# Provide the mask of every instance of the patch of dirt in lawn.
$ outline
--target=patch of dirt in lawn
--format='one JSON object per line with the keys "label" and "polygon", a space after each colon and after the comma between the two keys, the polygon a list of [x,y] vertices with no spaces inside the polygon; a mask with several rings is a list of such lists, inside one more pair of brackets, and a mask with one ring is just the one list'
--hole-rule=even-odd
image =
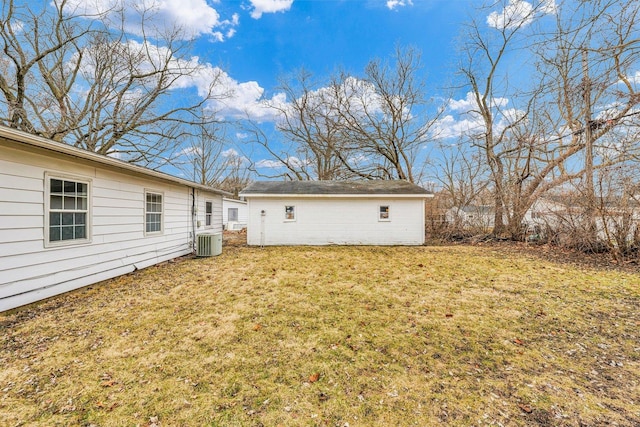
{"label": "patch of dirt in lawn", "polygon": [[239,231],[231,231],[227,230],[223,232],[223,246],[227,246],[238,247],[247,246],[247,238],[246,229]]}

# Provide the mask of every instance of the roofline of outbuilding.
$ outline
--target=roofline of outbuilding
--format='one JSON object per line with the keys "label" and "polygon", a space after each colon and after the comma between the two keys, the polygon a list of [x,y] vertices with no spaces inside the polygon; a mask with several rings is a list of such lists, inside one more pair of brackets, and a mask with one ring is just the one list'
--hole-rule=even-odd
{"label": "roofline of outbuilding", "polygon": [[231,193],[208,186],[200,184],[162,172],[156,171],[120,160],[55,141],[4,126],[0,126],[0,138],[24,144],[41,149],[77,158],[121,170],[158,179],[225,196],[231,196]]}
{"label": "roofline of outbuilding", "polygon": [[239,195],[246,198],[251,198],[255,197],[264,198],[420,198],[424,199],[434,197],[433,193],[415,194],[371,193],[362,194],[364,193],[342,194],[344,193],[336,194],[337,193],[329,194],[316,194],[294,193],[285,193],[281,194],[271,193],[241,193]]}

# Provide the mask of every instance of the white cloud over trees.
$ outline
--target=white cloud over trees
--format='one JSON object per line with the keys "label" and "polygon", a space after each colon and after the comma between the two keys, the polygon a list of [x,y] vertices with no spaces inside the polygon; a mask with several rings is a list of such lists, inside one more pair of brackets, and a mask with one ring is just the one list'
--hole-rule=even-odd
{"label": "white cloud over trees", "polygon": [[[83,15],[89,18],[94,17],[104,17],[104,22],[111,23],[115,28],[124,25],[124,30],[132,34],[142,36],[141,32],[144,27],[146,37],[153,36],[153,30],[164,32],[168,26],[172,26],[179,30],[185,39],[208,35],[219,41],[234,34],[233,28],[238,25],[239,19],[237,14],[232,15],[229,19],[221,19],[220,14],[204,0],[161,0],[145,2],[141,5],[139,2],[123,0],[96,0],[92,1],[80,0],[67,0],[66,11],[73,11],[73,15]],[[120,21],[124,15],[125,21]]]}
{"label": "white cloud over trees", "polygon": [[489,26],[498,29],[515,28],[529,25],[539,16],[547,14],[555,14],[557,7],[554,0],[542,0],[536,6],[528,1],[520,0],[510,0],[507,6],[500,12],[495,11],[489,14],[486,21]]}

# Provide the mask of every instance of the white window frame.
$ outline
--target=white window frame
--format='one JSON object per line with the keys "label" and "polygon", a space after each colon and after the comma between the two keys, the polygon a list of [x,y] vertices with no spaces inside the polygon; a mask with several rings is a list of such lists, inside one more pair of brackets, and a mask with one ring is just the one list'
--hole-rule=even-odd
{"label": "white window frame", "polygon": [[[228,222],[235,221],[239,221],[239,208],[237,207],[228,207],[227,210],[227,220]],[[231,219],[231,214],[232,210],[236,212],[235,213],[236,219],[234,220]]]}
{"label": "white window frame", "polygon": [[[84,177],[49,172],[45,172],[44,177],[44,208],[44,248],[89,244],[92,240],[92,180]],[[86,209],[75,209],[53,208],[51,205],[51,181],[53,179],[84,184],[87,186],[86,203]],[[50,241],[51,224],[50,221],[52,212],[71,213],[76,214],[81,213],[85,213],[85,238]]]}
{"label": "white window frame", "polygon": [[[391,212],[390,205],[379,205],[378,208],[378,221],[381,222],[390,222],[391,220]],[[382,208],[386,208],[386,212],[382,212]],[[386,217],[383,217],[384,214],[386,214]]]}
{"label": "white window frame", "polygon": [[[284,222],[295,222],[297,217],[296,210],[296,206],[294,205],[285,205],[284,208]],[[288,215],[289,215],[288,209],[291,208],[291,213],[292,215],[289,219]]]}
{"label": "white window frame", "polygon": [[[213,226],[213,200],[205,200],[205,228],[212,228]],[[211,207],[211,211],[207,213],[207,206],[210,205]]]}
{"label": "white window frame", "polygon": [[[143,220],[144,234],[145,236],[149,236],[160,235],[164,233],[164,228],[165,212],[164,205],[165,199],[164,192],[150,189],[145,189],[144,194],[144,222]],[[147,214],[157,214],[160,213],[160,230],[148,231],[147,224],[148,226],[147,218]],[[147,198],[150,194],[151,195],[161,196],[160,207],[160,212],[152,211],[148,211],[148,207]]]}

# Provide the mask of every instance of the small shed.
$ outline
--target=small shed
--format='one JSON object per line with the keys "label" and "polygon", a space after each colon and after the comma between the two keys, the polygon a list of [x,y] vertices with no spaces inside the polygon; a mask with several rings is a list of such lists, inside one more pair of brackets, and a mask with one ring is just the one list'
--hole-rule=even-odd
{"label": "small shed", "polygon": [[228,198],[223,198],[223,224],[225,230],[241,230],[247,227],[247,218],[248,210],[246,201]]}
{"label": "small shed", "polygon": [[285,182],[263,181],[254,182],[240,193],[248,202],[247,243],[252,245],[420,245],[425,243],[425,199],[434,195],[421,187],[406,181],[392,180],[371,180],[367,181],[289,181]]}
{"label": "small shed", "polygon": [[222,233],[222,198],[229,193],[68,145],[0,126],[0,311],[6,310],[66,292],[193,252],[198,239]]}

